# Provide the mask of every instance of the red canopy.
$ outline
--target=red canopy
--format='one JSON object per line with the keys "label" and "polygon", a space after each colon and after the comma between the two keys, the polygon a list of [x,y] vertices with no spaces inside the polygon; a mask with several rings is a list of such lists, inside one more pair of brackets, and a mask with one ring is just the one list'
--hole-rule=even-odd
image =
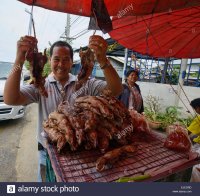
{"label": "red canopy", "polygon": [[[170,10],[174,10],[194,6],[200,5],[200,0],[104,0],[106,6],[109,14],[111,16],[117,16],[119,17],[127,15],[142,15],[161,12]],[[18,0],[25,3],[29,5],[32,5],[34,1],[34,5],[38,6],[52,10],[57,11],[73,14],[84,16],[90,16],[91,14],[91,4],[92,0]],[[102,0],[95,0],[97,2]]]}
{"label": "red canopy", "polygon": [[113,30],[109,33],[112,38],[116,40],[122,45],[128,48],[138,52],[142,54],[147,54],[151,56],[157,57],[161,57],[192,58],[200,58],[200,6],[182,10],[178,10],[173,12],[166,12],[166,13],[150,15],[142,17],[129,16],[121,18],[115,17],[113,19]]}

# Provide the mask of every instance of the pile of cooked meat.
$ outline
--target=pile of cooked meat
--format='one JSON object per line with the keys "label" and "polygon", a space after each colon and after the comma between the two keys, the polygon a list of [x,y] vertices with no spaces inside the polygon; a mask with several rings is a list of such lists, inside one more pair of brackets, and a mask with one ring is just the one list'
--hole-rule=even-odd
{"label": "pile of cooked meat", "polygon": [[45,120],[43,124],[44,130],[48,137],[51,142],[56,143],[58,152],[67,144],[69,144],[71,150],[74,151],[83,148],[87,150],[94,149],[98,149],[102,152],[106,152],[111,144],[116,144],[116,146],[123,146],[130,143],[130,139],[133,134],[138,131],[142,131],[149,132],[149,128],[144,118],[139,114],[135,111],[131,110],[132,111],[127,110],[125,106],[118,100],[114,97],[104,96],[86,96],[77,98],[73,107],[69,107],[67,103],[63,103],[59,105],[57,110],[49,114],[49,118]]}

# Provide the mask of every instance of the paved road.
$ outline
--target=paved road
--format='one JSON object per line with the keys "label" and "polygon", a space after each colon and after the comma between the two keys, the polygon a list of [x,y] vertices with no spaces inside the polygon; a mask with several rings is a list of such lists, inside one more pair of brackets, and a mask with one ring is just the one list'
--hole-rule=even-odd
{"label": "paved road", "polygon": [[37,107],[36,103],[26,107],[26,114],[23,118],[14,120],[0,121],[0,182],[37,182],[37,152],[36,137],[36,133],[35,128],[36,130],[37,116]]}

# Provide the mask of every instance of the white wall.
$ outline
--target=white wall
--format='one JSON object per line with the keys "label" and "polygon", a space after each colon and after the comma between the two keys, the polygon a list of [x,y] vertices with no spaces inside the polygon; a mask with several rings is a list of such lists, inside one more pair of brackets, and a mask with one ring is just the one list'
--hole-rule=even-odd
{"label": "white wall", "polygon": [[[168,84],[153,83],[143,82],[138,82],[136,83],[140,86],[141,92],[144,100],[144,102],[149,93],[150,95],[158,97],[163,100],[160,101],[162,107],[165,108],[168,106],[175,106],[177,94],[173,91],[173,87],[176,91],[177,89],[177,85],[172,85],[172,87]],[[190,115],[187,111],[186,106],[189,110],[190,112],[194,113],[194,112],[189,102],[194,99],[196,98],[200,98],[200,88],[194,87],[184,86],[183,88],[189,100],[189,101],[187,99],[182,91],[181,92],[180,98],[183,100],[184,104],[183,104],[180,99],[178,105],[180,107],[182,107],[181,111],[184,116],[187,115],[187,116]],[[185,103],[186,107],[184,106]],[[145,106],[145,101],[144,104]]]}

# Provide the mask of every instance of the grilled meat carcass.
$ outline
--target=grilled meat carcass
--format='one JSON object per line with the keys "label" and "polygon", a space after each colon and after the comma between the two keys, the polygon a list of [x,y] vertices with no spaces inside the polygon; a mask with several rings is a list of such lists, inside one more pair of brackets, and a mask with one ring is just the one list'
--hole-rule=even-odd
{"label": "grilled meat carcass", "polygon": [[[59,153],[64,146],[65,146],[66,142],[66,138],[63,132],[62,134],[58,129],[47,127],[49,126],[45,126],[44,129],[44,130],[48,136],[49,140],[52,142],[57,144],[57,149]],[[44,126],[44,123],[43,124]]]}
{"label": "grilled meat carcass", "polygon": [[79,90],[82,86],[88,79],[92,72],[94,65],[94,54],[89,47],[88,49],[84,51],[80,50],[79,55],[81,59],[81,64],[82,66],[80,71],[78,75],[78,81],[77,81],[75,86],[75,90]]}
{"label": "grilled meat carcass", "polygon": [[75,135],[78,145],[79,145],[83,144],[81,143],[84,142],[86,138],[85,139],[85,134],[84,130],[85,126],[85,121],[84,123],[83,116],[80,114],[74,114],[72,115],[68,115],[69,120],[71,124],[71,125],[75,131]]}
{"label": "grilled meat carcass", "polygon": [[150,132],[150,129],[147,121],[145,117],[146,116],[144,116],[136,111],[137,110],[131,109],[130,108],[129,112],[131,116],[132,123],[134,126],[134,130],[137,132],[141,132],[139,133],[143,132],[148,133]]}
{"label": "grilled meat carcass", "polygon": [[137,151],[137,147],[132,145],[125,145],[127,146],[123,146],[119,148],[112,150],[106,153],[101,157],[97,159],[96,163],[96,167],[97,171],[101,172],[101,171],[105,170],[106,165],[112,165],[123,157],[136,152]]}
{"label": "grilled meat carcass", "polygon": [[110,135],[109,137],[107,129],[100,127],[99,126],[97,131],[98,133],[98,147],[102,153],[106,152],[106,151],[109,147],[110,139]]}
{"label": "grilled meat carcass", "polygon": [[44,50],[44,54],[38,52],[38,50],[36,46],[34,49],[29,49],[27,52],[25,57],[28,62],[29,60],[30,66],[30,70],[32,78],[32,80],[30,84],[34,84],[34,86],[38,89],[40,94],[43,96],[48,97],[48,95],[46,90],[44,86],[45,84],[45,78],[42,74],[43,72],[44,66],[46,63],[47,62],[46,49]]}
{"label": "grilled meat carcass", "polygon": [[72,151],[73,151],[77,150],[78,146],[77,139],[76,141],[76,136],[75,132],[72,127],[69,120],[66,118],[67,119],[63,119],[58,125],[59,131],[60,129],[63,133],[64,132],[66,140],[68,143]]}
{"label": "grilled meat carcass", "polygon": [[87,143],[88,141],[89,143],[91,147],[91,148],[95,149],[98,145],[98,134],[96,130],[90,130],[86,132]]}
{"label": "grilled meat carcass", "polygon": [[94,96],[86,96],[86,98],[81,97],[77,99],[76,100],[75,102],[76,106],[80,106],[78,105],[85,107],[83,108],[88,108],[89,110],[93,108],[95,108],[95,113],[96,113],[103,116],[104,117],[111,119],[113,119],[114,116],[113,115],[112,110],[111,112],[108,106],[108,103],[106,104],[101,101],[101,100]]}
{"label": "grilled meat carcass", "polygon": [[49,114],[49,119],[53,119],[53,120],[57,121],[57,123],[61,121],[61,120],[66,118],[67,117],[63,114],[59,113],[55,111]]}
{"label": "grilled meat carcass", "polygon": [[63,114],[59,113],[55,111],[49,114],[49,121],[54,120],[55,126],[61,133],[63,133],[66,139],[66,142],[68,142],[72,151],[78,150],[77,149],[78,146],[76,138],[75,133],[72,127],[69,119]]}
{"label": "grilled meat carcass", "polygon": [[167,129],[168,135],[164,144],[164,146],[168,148],[173,150],[186,152],[190,150],[191,146],[191,143],[189,138],[187,134],[187,130],[183,127],[179,125],[170,125]]}

